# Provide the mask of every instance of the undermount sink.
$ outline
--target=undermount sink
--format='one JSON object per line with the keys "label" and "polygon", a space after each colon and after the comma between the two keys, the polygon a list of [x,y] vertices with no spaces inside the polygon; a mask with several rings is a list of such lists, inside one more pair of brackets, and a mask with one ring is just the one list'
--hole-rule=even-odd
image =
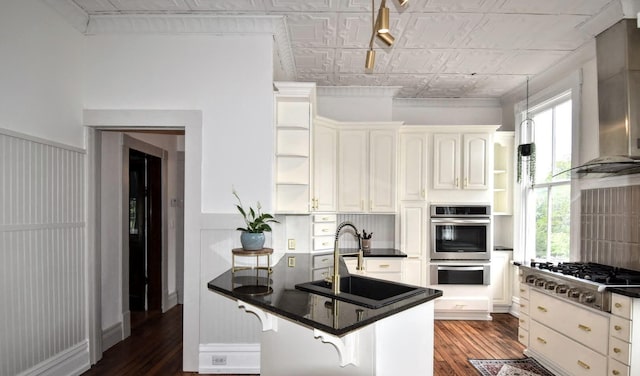
{"label": "undermount sink", "polygon": [[314,281],[298,284],[295,287],[300,290],[313,293],[373,309],[379,308],[400,301],[404,299],[425,292],[425,288],[397,283],[373,278],[352,275],[341,278],[340,285],[341,292],[337,295],[333,293],[331,283],[324,280]]}

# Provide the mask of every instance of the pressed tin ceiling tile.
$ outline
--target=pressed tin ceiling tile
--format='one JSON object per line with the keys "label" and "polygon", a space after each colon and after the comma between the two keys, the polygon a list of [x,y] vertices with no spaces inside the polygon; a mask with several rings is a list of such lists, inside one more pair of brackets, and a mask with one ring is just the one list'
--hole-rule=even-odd
{"label": "pressed tin ceiling tile", "polygon": [[[315,80],[322,85],[376,85],[401,86],[396,95],[404,97],[499,97],[521,86],[526,78],[545,71],[581,47],[592,42],[594,36],[618,20],[621,0],[409,0],[409,5],[401,9],[395,0],[386,0],[390,11],[391,34],[396,38],[392,48],[375,38],[376,63],[373,74],[364,74],[364,62],[371,35],[372,6],[369,0],[60,0],[73,3],[90,15],[163,14],[216,16],[221,15],[230,16],[245,15],[249,17],[278,16],[284,19],[287,31],[276,36],[286,51],[291,51],[291,58],[281,60],[299,80]],[[374,0],[374,13],[381,0]],[[234,32],[242,31],[240,22]]]}

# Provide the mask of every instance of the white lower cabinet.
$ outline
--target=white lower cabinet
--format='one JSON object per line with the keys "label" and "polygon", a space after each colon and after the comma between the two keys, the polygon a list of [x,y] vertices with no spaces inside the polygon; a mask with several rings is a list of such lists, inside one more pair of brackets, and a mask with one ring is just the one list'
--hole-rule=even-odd
{"label": "white lower cabinet", "polygon": [[599,376],[606,375],[607,369],[607,357],[556,331],[540,323],[533,319],[530,324],[530,348],[540,354],[572,375],[590,375]]}

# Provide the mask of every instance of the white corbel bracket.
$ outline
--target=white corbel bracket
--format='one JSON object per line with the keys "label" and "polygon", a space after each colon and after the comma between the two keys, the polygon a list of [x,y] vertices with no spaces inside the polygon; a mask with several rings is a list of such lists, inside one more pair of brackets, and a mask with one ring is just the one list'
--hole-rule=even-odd
{"label": "white corbel bracket", "polygon": [[331,343],[336,349],[340,359],[340,366],[344,367],[350,364],[357,366],[357,357],[358,337],[358,333],[351,333],[346,335],[341,338],[316,329],[314,329],[314,338],[319,339],[324,343]]}
{"label": "white corbel bracket", "polygon": [[254,314],[258,317],[261,322],[262,326],[262,331],[272,331],[277,332],[278,327],[277,322],[278,324],[277,317],[259,308],[242,301],[238,299],[237,303],[238,307],[246,311]]}

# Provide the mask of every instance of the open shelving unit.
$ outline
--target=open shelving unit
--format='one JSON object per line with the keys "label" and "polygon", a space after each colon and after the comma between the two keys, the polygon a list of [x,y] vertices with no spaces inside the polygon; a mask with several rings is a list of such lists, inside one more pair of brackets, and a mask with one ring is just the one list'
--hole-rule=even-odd
{"label": "open shelving unit", "polygon": [[513,163],[514,137],[514,132],[496,132],[494,136],[494,166],[493,170],[494,178],[494,187],[493,194],[494,198],[493,207],[493,215],[511,215],[513,211],[512,198]]}

